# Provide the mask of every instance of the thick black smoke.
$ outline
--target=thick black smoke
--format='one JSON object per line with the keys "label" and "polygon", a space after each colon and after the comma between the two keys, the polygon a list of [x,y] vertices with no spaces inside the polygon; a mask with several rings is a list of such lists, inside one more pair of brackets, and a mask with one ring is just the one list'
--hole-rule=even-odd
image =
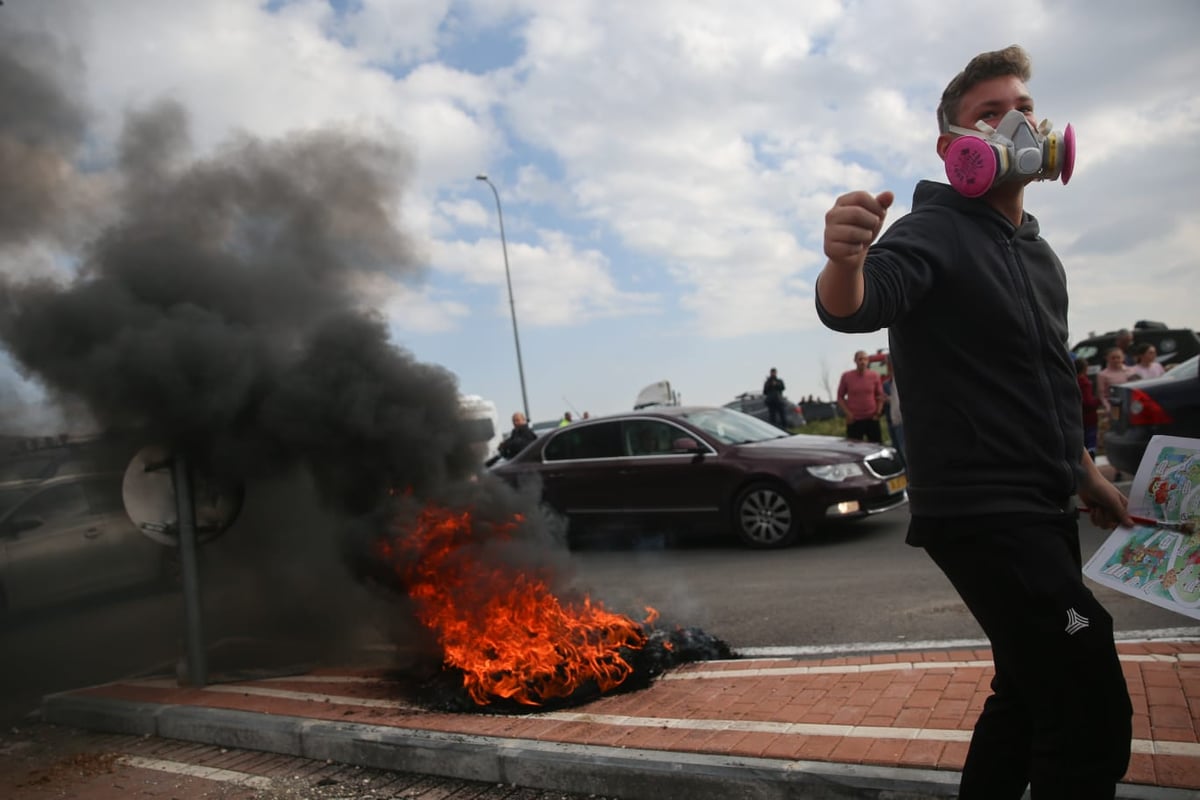
{"label": "thick black smoke", "polygon": [[[220,618],[209,638],[291,634],[316,646],[347,634],[372,613],[346,565],[361,565],[374,526],[389,524],[397,496],[480,504],[482,514],[504,515],[536,506],[494,485],[473,482],[480,460],[460,417],[457,378],[443,367],[420,362],[390,339],[388,325],[365,299],[388,282],[420,279],[422,259],[398,223],[395,205],[411,166],[403,151],[346,130],[306,131],[269,142],[241,135],[201,158],[190,150],[188,117],[179,105],[165,100],[128,114],[116,154],[99,165],[85,147],[88,115],[76,98],[70,61],[49,37],[5,30],[0,19],[0,343],[24,375],[47,390],[71,430],[87,427],[124,442],[164,444],[214,476],[246,485],[246,508],[231,531],[200,550],[206,602]],[[80,183],[105,207],[84,209],[92,222],[72,228],[68,217],[81,209]],[[33,277],[26,261],[32,241],[41,255]],[[79,229],[95,231],[76,247]],[[58,434],[61,430],[3,432]],[[0,401],[18,396],[6,387]]]}
{"label": "thick black smoke", "polygon": [[245,138],[227,145],[216,157],[188,159],[186,119],[180,107],[165,103],[130,117],[122,140],[120,218],[83,252],[76,279],[66,286],[46,280],[0,286],[0,337],[21,365],[57,393],[83,399],[103,429],[131,429],[186,452],[219,474],[250,480],[300,462],[317,476],[317,489],[331,503],[350,512],[364,511],[391,485],[423,491],[467,474],[474,461],[459,420],[456,378],[443,368],[420,363],[389,341],[386,323],[360,306],[357,290],[373,272],[409,277],[418,273],[418,260],[404,235],[393,225],[389,201],[407,166],[401,154],[378,143],[341,132],[313,132],[270,143]]}

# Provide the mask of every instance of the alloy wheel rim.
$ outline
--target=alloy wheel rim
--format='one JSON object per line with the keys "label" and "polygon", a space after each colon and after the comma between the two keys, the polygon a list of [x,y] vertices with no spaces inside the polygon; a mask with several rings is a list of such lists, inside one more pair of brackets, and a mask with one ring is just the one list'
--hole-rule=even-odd
{"label": "alloy wheel rim", "polygon": [[742,529],[752,541],[763,543],[772,543],[784,538],[792,526],[792,516],[790,507],[786,501],[777,491],[763,489],[752,493],[746,497],[742,504],[740,517]]}

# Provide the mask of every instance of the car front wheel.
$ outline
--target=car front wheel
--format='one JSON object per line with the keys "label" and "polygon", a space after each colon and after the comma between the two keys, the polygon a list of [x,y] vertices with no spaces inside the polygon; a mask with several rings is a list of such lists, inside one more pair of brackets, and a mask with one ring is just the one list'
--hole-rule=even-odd
{"label": "car front wheel", "polygon": [[736,531],[743,544],[756,549],[781,548],[795,543],[803,526],[797,515],[795,505],[781,487],[766,483],[758,483],[748,487],[740,493],[734,505]]}

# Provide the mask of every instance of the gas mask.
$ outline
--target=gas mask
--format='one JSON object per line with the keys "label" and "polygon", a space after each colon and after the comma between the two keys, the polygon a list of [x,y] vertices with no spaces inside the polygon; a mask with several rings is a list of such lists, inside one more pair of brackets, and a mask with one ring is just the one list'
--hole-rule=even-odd
{"label": "gas mask", "polygon": [[961,135],[949,144],[944,157],[945,168],[950,184],[962,195],[972,198],[981,196],[998,183],[1021,179],[1054,180],[1060,177],[1065,186],[1072,176],[1075,156],[1075,138],[1072,126],[1068,124],[1063,132],[1053,131],[1049,120],[1045,120],[1035,129],[1024,114],[1016,109],[1010,109],[995,128],[982,121],[976,123],[976,130],[949,125],[948,131]]}

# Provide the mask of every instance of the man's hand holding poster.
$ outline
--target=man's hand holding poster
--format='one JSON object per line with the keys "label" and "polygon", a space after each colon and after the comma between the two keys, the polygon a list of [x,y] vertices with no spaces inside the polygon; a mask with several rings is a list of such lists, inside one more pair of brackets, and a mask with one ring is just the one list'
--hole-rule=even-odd
{"label": "man's hand holding poster", "polygon": [[1084,575],[1103,585],[1200,620],[1200,439],[1155,436],[1151,440],[1130,488],[1129,505],[1131,514],[1143,522],[1132,528],[1118,528],[1084,566]]}

